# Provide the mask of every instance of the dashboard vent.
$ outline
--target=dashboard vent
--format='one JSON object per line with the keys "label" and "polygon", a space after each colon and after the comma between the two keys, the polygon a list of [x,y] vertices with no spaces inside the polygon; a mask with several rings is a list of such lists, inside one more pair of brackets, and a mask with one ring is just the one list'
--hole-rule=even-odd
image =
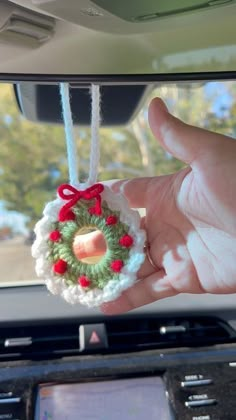
{"label": "dashboard vent", "polygon": [[[236,333],[225,322],[211,317],[196,318],[161,319],[154,317],[143,317],[135,318],[123,317],[121,318],[112,318],[106,319],[105,328],[107,333],[108,347],[98,351],[98,353],[116,353],[152,349],[176,347],[191,346],[199,346],[236,341]],[[38,325],[31,325],[8,327],[0,327],[0,360],[39,359],[45,359],[61,357],[72,355],[80,354],[79,331],[80,323],[73,321],[67,322],[63,321],[54,324]],[[86,347],[82,354],[88,353]]]}
{"label": "dashboard vent", "polygon": [[198,318],[194,318],[162,319],[150,318],[119,320],[115,320],[109,324],[107,322],[107,331],[110,350],[117,351],[134,351],[148,349],[170,347],[197,346],[214,344],[231,341],[235,335],[234,331],[225,323],[217,319],[208,317]]}
{"label": "dashboard vent", "polygon": [[79,324],[76,322],[72,322],[68,323],[64,322],[60,323],[41,325],[29,325],[18,327],[14,327],[0,328],[0,360],[8,359],[26,359],[39,358],[41,359],[53,357],[59,357],[79,353],[79,337],[78,332]]}

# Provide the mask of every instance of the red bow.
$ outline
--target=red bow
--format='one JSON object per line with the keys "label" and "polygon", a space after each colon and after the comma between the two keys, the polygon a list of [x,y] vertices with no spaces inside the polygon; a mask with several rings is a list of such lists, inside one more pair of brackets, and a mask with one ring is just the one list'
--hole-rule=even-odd
{"label": "red bow", "polygon": [[[68,220],[68,213],[71,207],[73,207],[80,199],[89,200],[95,199],[96,201],[94,207],[89,208],[88,210],[90,214],[100,215],[102,214],[101,203],[101,197],[100,195],[104,189],[104,186],[101,184],[95,184],[85,190],[80,191],[68,184],[63,184],[58,187],[58,193],[60,197],[64,200],[69,200],[69,202],[64,205],[60,210],[59,215],[59,220],[62,221]],[[66,193],[67,190],[70,193]]]}

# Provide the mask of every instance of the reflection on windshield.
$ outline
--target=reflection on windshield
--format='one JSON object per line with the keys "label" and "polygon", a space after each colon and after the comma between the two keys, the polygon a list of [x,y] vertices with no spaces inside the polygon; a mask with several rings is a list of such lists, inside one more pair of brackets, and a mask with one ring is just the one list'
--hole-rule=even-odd
{"label": "reflection on windshield", "polygon": [[[31,245],[34,239],[33,227],[41,215],[44,204],[55,197],[57,187],[60,183],[67,182],[67,169],[63,126],[55,125],[36,124],[26,120],[20,113],[16,103],[12,86],[5,84],[0,84],[0,138],[1,144],[0,167],[0,285],[31,281],[36,282],[33,259],[31,257]],[[164,151],[152,135],[148,127],[147,108],[151,98],[149,98],[139,114],[130,126],[101,129],[101,153],[100,180],[158,175],[172,173],[182,168],[183,164]],[[186,122],[235,137],[236,133],[236,82],[224,82],[197,83],[193,84],[186,83],[161,86],[153,92],[152,96],[159,96],[163,98],[172,112]],[[80,160],[81,178],[86,179],[88,170],[90,135],[89,129],[77,127],[75,131]]]}

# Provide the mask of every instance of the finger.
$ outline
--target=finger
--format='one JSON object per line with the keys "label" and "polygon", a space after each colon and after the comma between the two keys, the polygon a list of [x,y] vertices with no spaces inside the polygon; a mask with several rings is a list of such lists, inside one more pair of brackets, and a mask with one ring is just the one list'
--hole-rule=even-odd
{"label": "finger", "polygon": [[[73,245],[73,251],[77,259],[81,260],[87,258],[99,256],[103,256],[107,250],[107,246],[106,241],[102,232],[98,231],[94,231],[87,234],[81,235],[77,235],[74,240]],[[141,278],[145,277],[156,271],[152,265],[147,257],[146,257],[144,262],[138,272],[138,277]],[[140,228],[145,230],[145,216],[141,219]]]}
{"label": "finger", "polygon": [[152,178],[133,178],[135,179],[127,180],[120,180],[112,184],[112,190],[116,193],[123,193],[127,199],[131,208],[146,208],[146,203],[147,191],[149,188],[151,181]]}
{"label": "finger", "polygon": [[[184,123],[169,113],[167,108],[164,103],[160,98],[154,98],[149,107],[149,123],[154,135],[160,142],[165,150],[172,154],[172,155],[188,164],[193,164],[201,156],[212,155],[212,153],[219,144],[222,148],[222,135],[210,132],[206,130],[189,125]],[[224,138],[229,141],[227,137]]]}
{"label": "finger", "polygon": [[173,288],[164,270],[159,271],[149,276],[142,280],[138,281],[135,285],[123,292],[123,294],[117,299],[115,301],[104,303],[101,307],[102,312],[108,315],[113,315],[123,313],[144,305],[149,304],[157,300],[176,295],[179,292]]}
{"label": "finger", "polygon": [[137,273],[137,278],[144,278],[158,271],[159,270],[158,266],[155,267],[155,269],[153,265],[152,265],[147,257],[147,255],[144,262]]}
{"label": "finger", "polygon": [[81,260],[82,259],[95,256],[99,256],[103,255],[106,251],[107,248],[105,239],[103,234],[99,231],[95,231],[87,234],[81,235],[77,235],[74,240],[73,245],[73,251],[76,257]]}
{"label": "finger", "polygon": [[[91,257],[96,256],[101,256],[105,254],[107,250],[107,244],[104,236],[101,231],[97,230],[83,235],[79,235],[75,236],[73,244],[73,251],[75,255],[78,259],[82,259]],[[151,264],[147,262],[141,266],[145,268],[140,271],[140,277],[145,276],[150,273]],[[140,229],[145,229],[145,217],[142,217],[140,223]]]}
{"label": "finger", "polygon": [[163,191],[163,185],[170,181],[169,180],[172,175],[165,175],[161,176],[155,177],[150,177],[136,178],[128,180],[127,179],[121,180],[113,180],[108,182],[104,180],[104,184],[109,186],[113,192],[118,193],[124,194],[128,201],[131,208],[142,208],[146,209],[150,201],[150,197],[157,196],[159,191]]}
{"label": "finger", "polygon": [[152,250],[149,243],[147,238],[147,241],[146,246],[150,248],[148,249],[144,249],[145,254],[146,252],[146,257],[144,261],[137,274],[137,278],[142,279],[140,278],[145,278],[161,270],[161,259],[158,260],[158,253],[153,254]]}
{"label": "finger", "polygon": [[129,203],[129,206],[133,208],[146,208],[146,188],[148,188],[151,178],[136,178],[129,180],[130,179],[104,181],[103,184],[109,187],[112,191],[116,193],[120,193],[124,194]]}
{"label": "finger", "polygon": [[148,193],[155,183],[157,189],[158,178],[154,177],[145,177],[143,178],[136,178],[128,180],[127,179],[114,181],[110,185],[111,189],[116,193],[120,193],[124,194],[128,201],[131,208],[146,208],[147,204],[147,199]]}

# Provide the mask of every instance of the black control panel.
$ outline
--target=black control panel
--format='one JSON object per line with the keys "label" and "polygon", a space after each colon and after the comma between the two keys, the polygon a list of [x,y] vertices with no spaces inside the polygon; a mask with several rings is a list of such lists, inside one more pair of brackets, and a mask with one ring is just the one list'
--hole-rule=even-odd
{"label": "black control panel", "polygon": [[178,367],[179,368],[168,369],[165,376],[169,399],[173,408],[174,414],[177,420],[236,420],[236,363],[232,362],[224,363],[201,365]]}
{"label": "black control panel", "polygon": [[[38,361],[21,361],[6,365],[0,362],[0,420],[34,420],[35,404],[38,387],[38,384],[57,383],[70,383],[106,380],[114,380],[125,377],[137,377],[153,375],[162,377],[173,414],[174,420],[236,420],[236,361],[236,348],[234,359],[214,362],[197,362],[196,351],[190,360],[191,351],[187,354],[181,353],[175,353],[164,354],[157,351],[132,354],[124,354],[104,356],[81,356],[65,359]],[[230,351],[231,357],[235,353]]]}

